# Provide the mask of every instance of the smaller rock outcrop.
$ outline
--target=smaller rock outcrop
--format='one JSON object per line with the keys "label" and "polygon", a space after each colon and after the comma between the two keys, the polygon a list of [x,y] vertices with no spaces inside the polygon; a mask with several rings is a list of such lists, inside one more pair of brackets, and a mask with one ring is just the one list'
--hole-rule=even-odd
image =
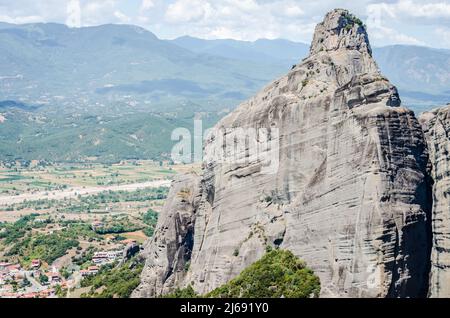
{"label": "smaller rock outcrop", "polygon": [[177,283],[183,280],[190,261],[193,244],[195,210],[198,203],[200,186],[199,185],[200,178],[194,174],[180,175],[173,183],[163,210],[160,215],[156,229],[153,238],[146,243],[143,256],[146,260],[145,267],[141,276],[142,280],[140,286],[133,292],[132,297],[142,297],[147,298],[165,294],[173,290]]}
{"label": "smaller rock outcrop", "polygon": [[125,248],[123,252],[123,257],[122,255],[123,262],[127,262],[126,261],[131,259],[134,256],[139,253],[140,250],[139,245],[138,245],[134,243],[129,243]]}
{"label": "smaller rock outcrop", "polygon": [[434,181],[433,190],[432,226],[433,244],[431,258],[431,267],[429,296],[434,297],[450,297],[450,104],[445,107],[423,113],[419,118],[427,140],[431,167],[431,176]]}

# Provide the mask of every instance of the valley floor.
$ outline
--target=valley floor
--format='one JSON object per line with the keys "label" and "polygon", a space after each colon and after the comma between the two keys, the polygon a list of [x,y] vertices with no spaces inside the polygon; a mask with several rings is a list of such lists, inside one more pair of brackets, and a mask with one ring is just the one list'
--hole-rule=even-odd
{"label": "valley floor", "polygon": [[80,196],[84,196],[92,194],[96,194],[107,191],[132,191],[140,189],[150,188],[167,187],[171,185],[171,180],[156,180],[142,183],[138,183],[130,184],[109,186],[89,187],[78,187],[67,190],[60,190],[49,192],[45,191],[34,193],[30,193],[18,195],[6,196],[0,196],[0,206],[26,202],[27,201],[50,200],[63,200]]}
{"label": "valley floor", "polygon": [[0,167],[0,297],[78,297],[82,295],[86,297],[109,296],[125,297],[130,289],[136,285],[142,264],[119,266],[128,259],[123,259],[124,252],[132,246],[138,247],[151,237],[172,180],[176,174],[199,169],[196,165],[172,165],[164,162],[140,161],[112,165],[92,164],[65,164]]}

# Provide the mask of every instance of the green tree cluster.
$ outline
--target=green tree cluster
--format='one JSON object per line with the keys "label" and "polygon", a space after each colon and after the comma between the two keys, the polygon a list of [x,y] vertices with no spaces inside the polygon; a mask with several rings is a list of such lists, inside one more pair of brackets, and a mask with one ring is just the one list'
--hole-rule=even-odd
{"label": "green tree cluster", "polygon": [[217,298],[303,298],[318,297],[320,292],[320,280],[311,269],[307,268],[304,262],[299,259],[291,251],[276,249],[269,249],[267,253],[259,260],[248,267],[235,278],[229,282],[207,294],[202,296],[196,294],[192,286],[182,289],[177,289],[173,293],[163,296],[166,298],[195,298],[200,297]]}

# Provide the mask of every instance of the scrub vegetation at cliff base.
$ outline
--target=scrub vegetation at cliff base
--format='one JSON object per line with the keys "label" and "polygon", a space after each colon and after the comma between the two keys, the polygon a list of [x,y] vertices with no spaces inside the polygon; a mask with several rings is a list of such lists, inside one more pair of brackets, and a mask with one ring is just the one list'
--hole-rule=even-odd
{"label": "scrub vegetation at cliff base", "polygon": [[[269,250],[262,258],[248,267],[238,276],[226,284],[203,296],[207,298],[304,298],[318,297],[320,292],[320,280],[311,269],[307,268],[305,263],[288,250]],[[200,296],[196,294],[191,286],[184,289],[177,289],[174,293],[164,296],[167,298],[195,298]]]}

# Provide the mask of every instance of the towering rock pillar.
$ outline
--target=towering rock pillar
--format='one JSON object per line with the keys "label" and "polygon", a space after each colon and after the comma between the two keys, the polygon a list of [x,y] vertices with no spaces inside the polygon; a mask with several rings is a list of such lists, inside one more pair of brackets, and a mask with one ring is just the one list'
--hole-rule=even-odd
{"label": "towering rock pillar", "polygon": [[[396,89],[379,71],[373,58],[365,27],[361,21],[345,10],[337,9],[327,14],[323,22],[317,26],[309,56],[283,77],[273,82],[218,123],[205,148],[206,159],[199,189],[199,198],[188,221],[195,223],[189,263],[182,274],[173,272],[174,266],[166,266],[157,284],[170,287],[192,285],[200,293],[208,292],[231,279],[263,255],[268,245],[290,250],[305,261],[320,277],[323,297],[426,297],[428,285],[429,256],[431,243],[429,235],[430,217],[429,194],[426,174],[428,156],[421,128],[413,112],[403,107]],[[238,161],[219,160],[211,154],[225,146],[221,143],[230,133],[219,128],[240,128],[243,132],[264,128],[276,145],[257,156],[249,155],[249,145],[237,152]],[[153,296],[159,294],[146,283],[146,277],[155,273],[155,264],[164,265],[171,256],[166,252],[174,249],[156,237],[146,250],[147,264],[143,272],[143,282],[134,295]],[[169,227],[162,221],[158,227]],[[166,209],[164,213],[177,213]],[[175,236],[172,241],[183,240]]]}
{"label": "towering rock pillar", "polygon": [[450,104],[448,106],[422,114],[420,118],[428,143],[431,167],[431,176],[434,181],[433,188],[432,234],[433,238],[433,245],[431,257],[430,290],[429,297],[450,298]]}

